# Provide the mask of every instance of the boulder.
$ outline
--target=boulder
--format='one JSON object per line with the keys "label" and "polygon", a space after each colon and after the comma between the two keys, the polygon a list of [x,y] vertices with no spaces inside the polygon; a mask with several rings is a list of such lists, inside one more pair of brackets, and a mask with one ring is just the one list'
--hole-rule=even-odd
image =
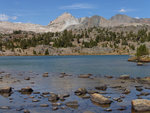
{"label": "boulder", "polygon": [[79,89],[75,91],[75,93],[77,96],[84,95],[88,92],[87,91],[85,88],[79,88]]}
{"label": "boulder", "polygon": [[140,112],[150,111],[150,100],[142,99],[135,99],[137,100],[132,100],[131,104],[132,102],[132,107],[135,111]]}
{"label": "boulder", "polygon": [[93,75],[91,74],[82,74],[77,77],[79,78],[89,78]]}
{"label": "boulder", "polygon": [[102,95],[101,95],[97,93],[93,93],[95,94],[91,94],[91,101],[95,102],[99,104],[111,104],[112,101]]}
{"label": "boulder", "polygon": [[123,80],[130,79],[130,75],[122,75],[121,74],[120,79],[125,79]]}
{"label": "boulder", "polygon": [[12,89],[11,87],[2,87],[4,88],[0,88],[0,93],[11,93]]}

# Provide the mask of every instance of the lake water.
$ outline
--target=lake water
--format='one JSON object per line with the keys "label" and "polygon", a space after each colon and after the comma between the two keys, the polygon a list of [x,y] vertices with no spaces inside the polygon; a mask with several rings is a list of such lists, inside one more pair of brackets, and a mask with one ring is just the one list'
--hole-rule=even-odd
{"label": "lake water", "polygon": [[[0,113],[18,113],[23,112],[24,109],[27,109],[33,113],[82,113],[85,111],[91,111],[95,113],[106,113],[105,109],[109,108],[112,109],[112,113],[133,113],[131,105],[131,100],[138,98],[137,94],[140,94],[140,92],[135,90],[135,86],[142,86],[136,82],[132,80],[126,80],[124,81],[120,79],[101,77],[97,77],[100,75],[108,75],[119,76],[123,74],[128,74],[134,77],[142,77],[150,75],[150,63],[143,66],[137,66],[136,63],[126,61],[130,56],[116,56],[110,55],[112,56],[14,56],[0,57],[0,71],[6,71],[6,73],[0,74],[3,78],[0,82],[1,87],[11,86],[13,89],[13,93],[9,95],[0,94]],[[80,96],[77,96],[73,93],[79,88],[85,88],[89,91],[92,90],[100,92],[105,96],[109,96],[113,103],[110,105],[105,106],[94,103],[89,99],[84,99]],[[64,106],[66,102],[71,101],[78,101],[79,107],[75,108],[71,108],[67,107],[66,109],[61,109],[59,105],[58,111],[53,111],[51,102],[47,101],[49,97],[45,97],[41,95],[44,92],[53,92],[57,94],[71,94],[65,101],[56,101]],[[22,94],[16,90],[18,90],[27,86],[31,87],[35,92],[40,92],[40,94]],[[98,76],[91,78],[85,79],[76,77],[79,74],[83,74],[85,73],[91,73]],[[116,88],[112,88],[112,86],[121,86],[130,90],[132,92],[127,95],[124,95],[122,90]],[[100,91],[95,89],[96,86],[101,86],[106,84],[108,87],[106,91]],[[65,72],[76,76],[69,76],[62,78],[59,77],[61,72]],[[122,98],[122,102],[118,102],[113,99],[122,96],[122,94],[126,98]],[[143,84],[143,92],[147,92],[150,93],[150,89],[144,89],[148,84]],[[43,72],[49,72],[49,77],[42,77]],[[48,104],[50,107],[43,108],[39,106],[42,104]],[[122,106],[124,106],[127,108],[123,111],[117,110]],[[9,106],[11,109],[1,109],[1,106]],[[149,99],[150,95],[148,96],[140,96],[144,99]],[[8,72],[12,73],[10,77],[6,76]],[[25,80],[24,77],[30,77],[30,80]],[[33,102],[34,99],[38,99],[40,102]]]}
{"label": "lake water", "polygon": [[4,56],[0,57],[0,70],[9,71],[32,71],[40,73],[46,72],[55,73],[65,72],[71,74],[84,74],[89,73],[97,75],[109,75],[118,76],[124,74],[128,74],[134,77],[139,77],[150,76],[150,64],[146,64],[145,66],[136,66],[136,63],[130,62],[129,62],[126,60],[130,57],[128,56],[121,56],[119,55],[115,56],[111,55],[105,56],[106,55],[102,56]]}

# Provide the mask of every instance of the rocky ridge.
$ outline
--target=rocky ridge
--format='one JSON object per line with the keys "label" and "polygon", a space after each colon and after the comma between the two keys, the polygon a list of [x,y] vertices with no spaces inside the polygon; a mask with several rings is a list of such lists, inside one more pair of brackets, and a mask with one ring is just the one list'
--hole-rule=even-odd
{"label": "rocky ridge", "polygon": [[129,26],[146,25],[150,25],[150,18],[144,18],[138,19],[130,17],[126,15],[124,15],[118,14],[109,19],[106,19],[102,17],[97,15],[90,17],[76,18],[69,13],[65,13],[63,14],[53,21],[51,21],[47,26],[37,25],[39,24],[23,23],[15,23],[0,21],[0,32],[3,33],[11,33],[16,30],[29,31],[38,32],[36,33],[45,32],[60,32],[66,29],[74,29],[94,27],[94,26],[99,27],[107,27],[124,26]]}

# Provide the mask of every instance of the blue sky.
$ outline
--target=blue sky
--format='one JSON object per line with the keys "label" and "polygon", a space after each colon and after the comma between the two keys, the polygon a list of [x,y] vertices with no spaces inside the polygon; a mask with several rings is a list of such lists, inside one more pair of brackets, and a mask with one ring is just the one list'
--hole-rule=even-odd
{"label": "blue sky", "polygon": [[104,17],[108,19],[112,16],[113,16],[117,14],[125,14],[132,17],[141,18],[150,18],[150,9],[149,4],[150,6],[150,0],[0,0],[0,21],[20,22],[26,23],[30,23],[46,25],[51,21],[53,20],[62,14],[62,13],[67,12],[71,13],[74,16],[78,18],[87,16],[88,17],[95,15],[99,15]]}

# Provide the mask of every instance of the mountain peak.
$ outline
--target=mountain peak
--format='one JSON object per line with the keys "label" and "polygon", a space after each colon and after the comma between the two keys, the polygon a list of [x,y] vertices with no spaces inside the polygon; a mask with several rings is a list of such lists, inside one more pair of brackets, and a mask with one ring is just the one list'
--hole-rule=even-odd
{"label": "mountain peak", "polygon": [[126,15],[120,14],[118,14],[112,17],[111,18],[110,20],[114,22],[121,23],[132,23],[134,21],[133,18],[130,17]]}
{"label": "mountain peak", "polygon": [[62,31],[66,29],[67,28],[72,25],[76,25],[79,24],[79,19],[76,18],[69,13],[66,12],[64,13],[53,21],[49,23],[51,24],[47,25],[50,26],[52,31],[56,31],[54,30],[58,31]]}
{"label": "mountain peak", "polygon": [[72,14],[67,12],[65,12],[60,16],[67,16],[65,15],[69,16],[72,16]]}

